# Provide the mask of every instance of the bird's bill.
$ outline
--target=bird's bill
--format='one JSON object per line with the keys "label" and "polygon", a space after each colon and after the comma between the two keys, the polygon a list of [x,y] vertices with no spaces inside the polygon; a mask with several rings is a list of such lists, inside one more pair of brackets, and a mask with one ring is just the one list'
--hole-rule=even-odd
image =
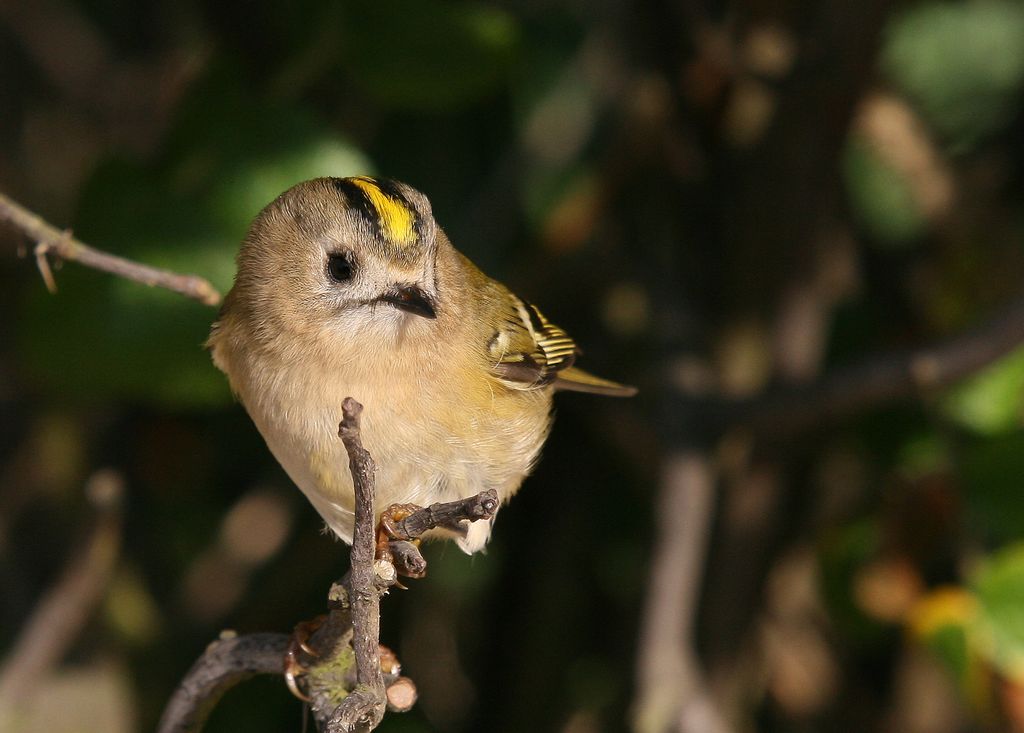
{"label": "bird's bill", "polygon": [[414,285],[397,286],[390,292],[381,296],[380,300],[404,311],[429,319],[436,319],[436,312],[431,297],[419,287]]}

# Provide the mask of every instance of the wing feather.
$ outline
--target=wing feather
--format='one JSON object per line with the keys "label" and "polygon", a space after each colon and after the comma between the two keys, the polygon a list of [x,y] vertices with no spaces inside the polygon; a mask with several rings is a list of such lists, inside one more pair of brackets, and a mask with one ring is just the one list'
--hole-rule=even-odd
{"label": "wing feather", "polygon": [[573,366],[580,352],[576,343],[564,330],[547,319],[536,306],[508,292],[503,301],[508,304],[506,313],[496,320],[501,324],[489,341],[488,348],[494,363],[493,368],[496,376],[507,385],[515,389],[530,390],[552,385],[557,389],[580,391],[615,396],[629,396],[636,393],[635,389],[597,377]]}

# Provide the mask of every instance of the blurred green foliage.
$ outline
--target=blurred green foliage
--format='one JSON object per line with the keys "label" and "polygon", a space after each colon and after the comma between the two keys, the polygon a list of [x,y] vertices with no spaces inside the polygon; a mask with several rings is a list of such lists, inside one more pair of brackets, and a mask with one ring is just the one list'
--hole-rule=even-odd
{"label": "blurred green foliage", "polygon": [[[224,293],[229,289],[234,273],[234,253],[250,222],[263,206],[295,182],[318,176],[373,173],[373,168],[365,154],[301,109],[261,103],[242,92],[236,73],[214,71],[185,99],[162,154],[143,162],[113,160],[101,165],[82,191],[76,235],[89,242],[104,242],[108,251],[174,271],[200,273]],[[226,404],[230,398],[225,382],[201,347],[212,319],[209,309],[167,292],[143,289],[136,284],[72,269],[60,277],[60,296],[54,299],[39,291],[32,292],[18,334],[31,376],[60,391],[68,401],[126,399],[165,406],[200,407]]]}
{"label": "blurred green foliage", "polygon": [[1024,545],[1017,544],[1006,548],[989,558],[974,578],[973,586],[979,600],[990,646],[988,652],[1002,671],[1008,676],[1015,679],[1024,673]]}
{"label": "blurred green foliage", "polygon": [[[752,392],[949,336],[1019,292],[1023,260],[1021,93],[1024,88],[1024,5],[1016,0],[928,1],[893,8],[880,35],[877,62],[850,94],[892,94],[915,125],[884,128],[913,138],[879,140],[878,129],[843,117],[801,83],[829,70],[830,46],[856,34],[818,28],[835,7],[772,9],[744,2],[698,5],[692,18],[659,3],[479,3],[426,0],[272,3],[84,0],[43,9],[55,44],[42,53],[24,20],[0,19],[0,187],[92,245],[144,262],[206,277],[226,292],[237,248],[254,214],[291,184],[316,176],[375,173],[408,181],[430,195],[436,217],[462,251],[531,300],[578,338],[594,371],[642,385],[641,399],[615,405],[565,394],[544,460],[499,520],[489,554],[466,559],[449,545],[429,546],[430,577],[384,600],[383,641],[394,645],[422,695],[415,712],[387,718],[382,731],[622,730],[628,725],[655,532],[660,460],[680,434],[701,445],[704,416],[676,394],[681,383],[698,406],[737,369],[724,345],[737,332],[748,334],[753,368],[738,381]],[[698,650],[718,681],[741,691],[736,716],[752,731],[899,730],[901,658],[919,644],[948,667],[967,731],[993,731],[1008,717],[996,680],[1023,685],[1024,621],[1024,351],[1018,350],[952,388],[751,447],[731,434],[714,452],[723,475],[703,581]],[[175,296],[67,264],[56,272],[58,294],[46,294],[27,261],[3,260],[0,276],[0,487],[0,642],[6,650],[91,516],[79,488],[96,466],[119,467],[130,483],[123,557],[99,614],[70,655],[71,663],[131,689],[125,717],[150,730],[180,676],[219,629],[284,630],[317,613],[346,556],[272,459],[202,347],[215,312]],[[240,686],[214,711],[210,731],[299,726],[301,710],[275,679]],[[793,369],[780,321],[811,301],[819,309],[796,330],[821,355],[808,369]],[[790,553],[807,554],[813,601],[793,612],[802,594],[774,588]],[[785,675],[823,658],[836,667],[837,690],[816,672],[794,678],[824,703],[786,697]],[[259,561],[239,553],[237,538],[266,538],[274,521],[285,528]],[[800,627],[781,663],[762,642],[774,625]],[[76,49],[83,26],[99,40],[98,73]],[[257,522],[239,508],[269,493],[276,508]],[[828,224],[799,242],[792,223]],[[837,124],[832,152],[815,134]]]}
{"label": "blurred green foliage", "polygon": [[985,0],[975,3],[949,2],[923,3],[904,11],[890,25],[880,63],[888,78],[917,105],[931,127],[954,152],[966,153],[988,136],[1001,130],[1015,116],[1024,77],[1024,6],[1014,0]]}
{"label": "blurred green foliage", "polygon": [[360,86],[385,105],[429,112],[449,112],[463,107],[498,87],[505,81],[518,44],[518,24],[512,15],[496,7],[468,2],[451,3],[438,0],[386,0],[380,2],[346,6],[338,25],[342,30],[338,45],[344,70]]}
{"label": "blurred green foliage", "polygon": [[850,203],[863,225],[880,245],[894,247],[911,244],[925,232],[927,223],[916,202],[909,182],[864,141],[854,138],[847,146],[844,157],[844,171]]}
{"label": "blurred green foliage", "polygon": [[949,392],[943,405],[950,418],[966,427],[983,434],[996,435],[1019,428],[1024,414],[1024,350],[1020,349],[968,379]]}
{"label": "blurred green foliage", "polygon": [[952,671],[966,700],[982,715],[991,715],[992,707],[998,707],[996,696],[1001,685],[999,677],[1014,683],[1024,671],[1024,548],[1019,542],[1009,545],[984,560],[972,573],[968,584],[962,588],[938,588],[923,599],[911,620],[911,629]]}

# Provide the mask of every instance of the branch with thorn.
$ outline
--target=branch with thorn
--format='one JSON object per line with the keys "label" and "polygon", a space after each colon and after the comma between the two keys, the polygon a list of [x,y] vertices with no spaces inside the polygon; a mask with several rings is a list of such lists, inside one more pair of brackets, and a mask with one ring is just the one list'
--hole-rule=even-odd
{"label": "branch with thorn", "polygon": [[373,458],[362,445],[360,430],[361,405],[350,396],[343,401],[339,434],[347,451],[355,492],[355,522],[349,572],[332,586],[328,595],[328,615],[315,622],[300,625],[294,637],[283,634],[224,635],[210,645],[184,678],[166,707],[157,733],[197,733],[221,696],[231,687],[257,674],[285,674],[308,701],[319,730],[334,733],[367,733],[378,726],[386,710],[401,712],[411,709],[416,699],[415,683],[400,674],[398,659],[379,642],[379,605],[381,597],[398,582],[398,574],[422,578],[427,565],[415,541],[430,529],[490,518],[499,506],[496,493],[492,490],[461,500],[417,508],[393,523],[387,548],[394,565],[377,559],[376,515],[374,511],[375,479]]}

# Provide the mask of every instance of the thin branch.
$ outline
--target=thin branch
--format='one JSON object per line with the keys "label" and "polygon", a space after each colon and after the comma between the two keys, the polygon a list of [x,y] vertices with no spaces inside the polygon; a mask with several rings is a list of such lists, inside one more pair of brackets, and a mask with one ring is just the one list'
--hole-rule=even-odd
{"label": "thin branch", "polygon": [[15,704],[23,702],[47,671],[57,664],[85,626],[108,585],[119,553],[121,543],[123,482],[121,476],[112,470],[101,470],[92,475],[86,487],[86,495],[97,511],[96,524],[84,545],[73,554],[60,579],[39,602],[0,670],[0,701]]}
{"label": "thin branch", "polygon": [[279,674],[291,637],[285,634],[259,633],[240,636],[226,634],[210,645],[185,676],[166,707],[157,728],[157,733],[197,733],[202,727],[209,714],[226,691],[235,685],[258,674]]}
{"label": "thin branch", "polygon": [[688,451],[674,456],[664,465],[658,510],[659,527],[639,644],[637,679],[638,694],[633,713],[633,730],[637,733],[727,733],[729,728],[718,712],[704,681],[700,664],[693,649],[693,630],[714,510],[714,475],[708,456],[696,451]]}
{"label": "thin branch", "polygon": [[58,261],[74,261],[83,265],[147,285],[165,288],[211,306],[220,304],[221,294],[204,278],[194,275],[185,275],[142,264],[95,249],[74,238],[69,231],[58,229],[4,195],[0,193],[0,220],[7,220],[27,237],[37,243],[34,252],[42,278],[51,292],[57,289],[48,258],[52,257]]}
{"label": "thin branch", "polygon": [[776,390],[749,400],[711,405],[710,414],[717,426],[747,425],[758,431],[776,434],[794,432],[896,400],[943,388],[975,373],[1024,344],[1024,297],[1020,297],[986,321],[950,339],[914,350],[904,350],[872,356],[858,364],[838,370],[810,384]]}
{"label": "thin branch", "polygon": [[438,527],[454,528],[463,520],[473,521],[491,519],[499,506],[497,492],[491,489],[474,496],[452,502],[436,503],[428,507],[422,508],[405,518],[394,523],[394,528],[401,539],[408,540],[418,538],[428,531]]}
{"label": "thin branch", "polygon": [[347,587],[353,633],[352,646],[355,654],[357,685],[332,715],[326,727],[327,731],[370,731],[377,727],[385,711],[386,697],[380,662],[379,643],[379,602],[383,587],[376,582],[374,563],[376,546],[374,500],[375,465],[370,455],[362,445],[360,431],[361,404],[348,396],[342,404],[343,418],[339,427],[339,434],[348,452],[355,496],[355,522]]}
{"label": "thin branch", "polygon": [[[320,730],[333,732],[370,731],[378,725],[386,709],[404,713],[415,704],[417,692],[413,682],[400,674],[400,666],[394,654],[379,645],[379,599],[397,580],[395,568],[375,558],[374,462],[361,443],[359,418],[362,408],[353,398],[345,398],[339,434],[347,450],[355,491],[355,527],[350,570],[342,580],[333,584],[328,596],[329,613],[315,622],[300,624],[292,636],[267,634],[240,637],[214,642],[188,673],[165,710],[157,733],[197,733],[225,690],[254,674],[287,672],[299,677]],[[391,540],[387,547],[403,575],[419,577],[425,574],[426,563],[413,541],[435,526],[456,526],[462,521],[489,519],[498,506],[494,492],[484,492],[473,497],[424,508],[416,508],[399,525],[408,538]]]}
{"label": "thin branch", "polygon": [[426,562],[417,545],[410,541],[400,539],[389,541],[389,550],[392,562],[398,574],[405,577],[414,578],[423,578],[426,574]]}

